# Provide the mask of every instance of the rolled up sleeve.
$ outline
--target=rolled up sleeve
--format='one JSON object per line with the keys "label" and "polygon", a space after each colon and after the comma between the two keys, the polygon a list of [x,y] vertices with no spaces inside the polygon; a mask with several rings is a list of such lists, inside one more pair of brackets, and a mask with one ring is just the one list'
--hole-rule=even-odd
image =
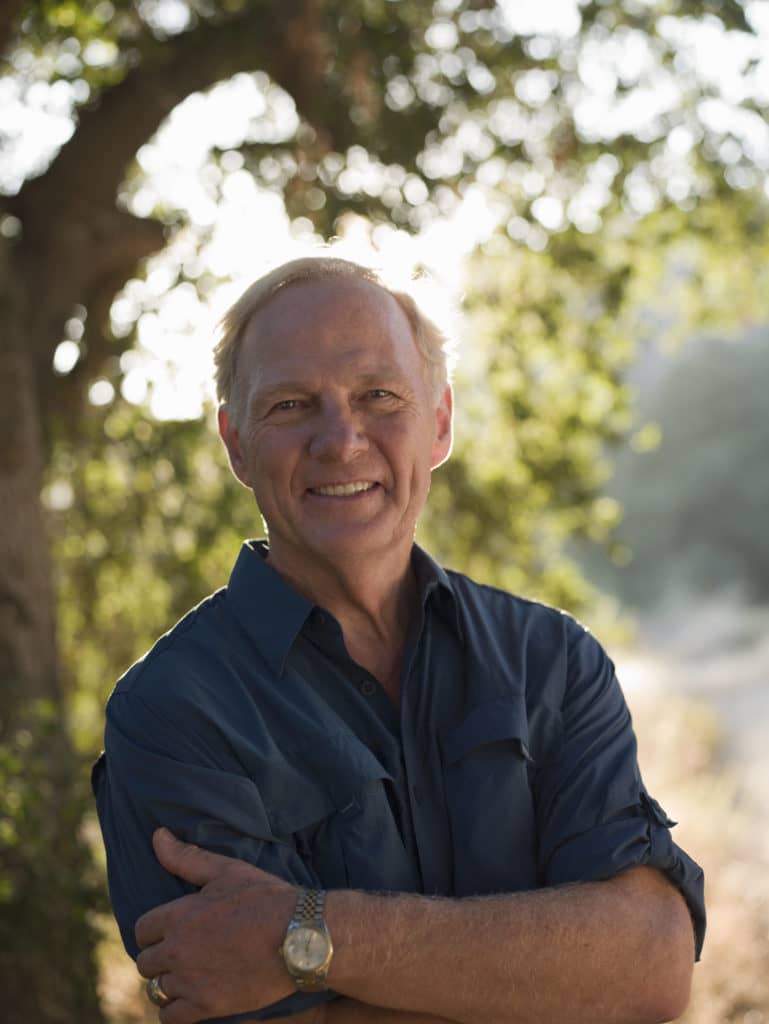
{"label": "rolled up sleeve", "polygon": [[[161,825],[170,828],[180,839],[253,864],[296,885],[319,886],[319,880],[290,844],[273,835],[257,786],[247,777],[193,759],[195,744],[182,730],[173,730],[141,700],[121,695],[110,702],[105,737],[105,752],[93,768],[92,783],[107,856],[107,875],[112,906],[126,951],[135,959],[139,951],[134,932],[137,918],[154,907],[195,891],[194,887],[167,872],[156,859],[151,842],[152,833]],[[317,993],[296,993],[270,1007],[217,1019],[223,1024],[291,1015],[336,997],[332,991]]]}
{"label": "rolled up sleeve", "polygon": [[567,686],[562,711],[563,730],[552,756],[541,766],[536,779],[538,816],[540,874],[546,885],[606,879],[637,866],[651,866],[663,871],[684,896],[690,911],[695,933],[696,955],[699,960],[705,929],[704,886],[702,869],[673,841],[670,831],[674,823],[645,789],[638,767],[636,741],[629,712],[609,658],[592,636],[578,627],[569,651]]}

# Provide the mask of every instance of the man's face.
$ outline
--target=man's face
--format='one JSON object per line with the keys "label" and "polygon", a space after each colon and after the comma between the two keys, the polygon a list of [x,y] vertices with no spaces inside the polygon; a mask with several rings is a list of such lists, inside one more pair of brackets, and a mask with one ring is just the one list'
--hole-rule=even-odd
{"label": "man's face", "polygon": [[382,288],[361,279],[329,279],[293,283],[280,290],[252,319],[245,332],[239,356],[237,385],[241,399],[241,423],[231,423],[225,410],[220,415],[220,429],[238,478],[253,490],[269,531],[271,563],[299,573],[318,563],[351,564],[363,557],[399,558],[410,550],[417,518],[428,495],[431,470],[446,458],[450,450],[451,398],[449,390],[438,400],[431,393],[428,372],[416,347],[408,320],[396,301]]}

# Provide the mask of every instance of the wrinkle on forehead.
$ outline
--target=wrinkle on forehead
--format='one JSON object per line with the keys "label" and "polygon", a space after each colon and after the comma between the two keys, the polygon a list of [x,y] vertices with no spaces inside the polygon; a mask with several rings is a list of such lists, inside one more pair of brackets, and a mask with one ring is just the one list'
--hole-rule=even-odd
{"label": "wrinkle on forehead", "polygon": [[[259,309],[255,312],[246,328],[246,338],[258,342],[259,338],[275,332],[284,333],[293,327],[297,330],[315,333],[331,308],[342,323],[370,314],[371,326],[383,332],[388,326],[392,331],[406,330],[413,341],[413,331],[406,315],[394,297],[381,286],[363,279],[330,277],[306,280],[292,281],[280,289]],[[313,311],[313,320],[308,324],[308,314]]]}

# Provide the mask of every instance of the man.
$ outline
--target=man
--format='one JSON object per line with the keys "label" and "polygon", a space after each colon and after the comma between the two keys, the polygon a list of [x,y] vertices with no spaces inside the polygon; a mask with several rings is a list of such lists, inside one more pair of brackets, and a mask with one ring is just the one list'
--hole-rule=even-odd
{"label": "man", "polygon": [[445,572],[412,543],[416,523],[428,494],[431,471],[450,455],[452,402],[443,339],[407,297],[387,290],[370,271],[345,261],[322,258],[292,262],[253,285],[227,315],[217,355],[221,434],[237,478],[254,492],[270,541],[244,544],[228,584],[180,621],[119,683],[109,702],[105,747],[94,778],[115,914],[163,1024],[187,1024],[204,1019],[253,1020],[298,1013],[307,1022],[391,1024],[538,1022],[641,1022],[671,1019],[683,1011],[704,928],[701,870],[670,839],[671,823],[640,782],[630,719],[609,660],[590,635],[566,615]]}

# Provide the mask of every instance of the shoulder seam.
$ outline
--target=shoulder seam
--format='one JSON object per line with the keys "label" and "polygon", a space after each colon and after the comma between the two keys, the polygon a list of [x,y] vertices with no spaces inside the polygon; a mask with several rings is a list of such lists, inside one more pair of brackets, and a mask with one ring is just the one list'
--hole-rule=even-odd
{"label": "shoulder seam", "polygon": [[135,670],[135,679],[138,680],[143,674],[146,668],[159,656],[165,653],[191,629],[200,613],[218,597],[226,592],[226,587],[222,587],[205,597],[196,605],[187,611],[168,631],[158,638],[152,646],[131,666],[119,677],[118,684],[130,673]]}
{"label": "shoulder seam", "polygon": [[538,600],[524,597],[496,586],[474,580],[464,574],[452,569],[445,569],[446,573],[450,576],[452,582],[457,581],[462,585],[468,584],[473,588],[494,594],[512,602],[538,608],[559,615],[580,625],[571,613],[565,610]]}

